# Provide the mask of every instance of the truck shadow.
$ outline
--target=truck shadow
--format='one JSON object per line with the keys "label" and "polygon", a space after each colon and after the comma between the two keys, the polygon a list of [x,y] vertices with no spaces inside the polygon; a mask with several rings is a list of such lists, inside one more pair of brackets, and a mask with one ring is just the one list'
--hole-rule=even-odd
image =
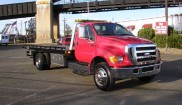
{"label": "truck shadow", "polygon": [[10,50],[23,49],[22,46],[23,45],[6,45],[8,46],[4,45],[0,45],[0,50]]}
{"label": "truck shadow", "polygon": [[170,82],[182,79],[182,59],[178,60],[172,61],[163,61],[162,68],[162,69],[158,76],[156,77],[159,77],[158,81],[162,83],[166,82]]}
{"label": "truck shadow", "polygon": [[[179,80],[181,80],[182,78],[182,60],[176,60],[174,61],[163,61],[161,71],[154,79],[155,80],[150,81],[149,83],[157,82],[158,83],[164,83],[173,82]],[[146,82],[142,82],[137,79],[130,79],[128,80],[122,80],[117,82],[115,86],[114,90],[118,90],[122,89],[131,88],[139,86],[146,84]]]}
{"label": "truck shadow", "polygon": [[55,65],[57,66],[54,65],[49,68],[51,69],[47,69],[51,71],[58,70],[63,70],[67,68],[68,67],[59,66]]}

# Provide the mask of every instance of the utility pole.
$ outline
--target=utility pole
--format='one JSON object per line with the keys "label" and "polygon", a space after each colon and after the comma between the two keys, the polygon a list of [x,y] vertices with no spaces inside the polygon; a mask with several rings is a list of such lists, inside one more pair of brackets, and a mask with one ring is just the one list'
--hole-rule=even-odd
{"label": "utility pole", "polygon": [[63,21],[64,23],[64,37],[65,35],[65,28],[66,24],[66,20],[65,17]]}
{"label": "utility pole", "polygon": [[22,27],[22,19],[21,22],[21,27],[20,31],[21,35],[23,35],[22,32],[23,34],[22,30],[23,32]]}
{"label": "utility pole", "polygon": [[27,43],[28,43],[28,39],[27,32],[27,28],[26,27],[27,21],[23,22],[25,23],[25,34]]}
{"label": "utility pole", "polygon": [[166,21],[168,24],[168,0],[165,0],[165,15]]}
{"label": "utility pole", "polygon": [[165,18],[167,24],[167,28],[166,32],[167,30],[166,34],[167,32],[166,41],[166,51],[167,53],[168,43],[167,45],[168,39],[168,33],[169,35],[168,30],[168,0],[165,0],[165,16],[166,20]]}
{"label": "utility pole", "polygon": [[25,30],[27,36],[27,28],[26,27],[27,21],[23,22],[25,23]]}
{"label": "utility pole", "polygon": [[91,1],[87,1],[87,6],[88,14],[89,14],[90,9],[89,6],[89,2]]}

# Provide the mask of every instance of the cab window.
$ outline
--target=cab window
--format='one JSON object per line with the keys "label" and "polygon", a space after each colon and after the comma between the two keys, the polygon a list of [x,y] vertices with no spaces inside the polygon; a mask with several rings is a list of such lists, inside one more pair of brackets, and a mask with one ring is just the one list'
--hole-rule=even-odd
{"label": "cab window", "polygon": [[91,40],[95,40],[95,37],[92,29],[91,26],[86,25],[88,26],[83,26],[79,27],[79,38],[85,38]]}

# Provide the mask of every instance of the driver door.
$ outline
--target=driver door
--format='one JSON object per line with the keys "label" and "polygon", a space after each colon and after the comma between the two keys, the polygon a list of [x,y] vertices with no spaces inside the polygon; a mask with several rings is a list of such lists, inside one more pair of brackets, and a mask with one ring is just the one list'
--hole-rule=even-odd
{"label": "driver door", "polygon": [[76,40],[74,46],[75,44],[75,56],[78,61],[87,63],[91,62],[92,58],[93,60],[95,49],[95,36],[93,32],[92,27],[90,25],[86,25],[84,26],[79,26],[78,28],[78,32],[76,36]]}

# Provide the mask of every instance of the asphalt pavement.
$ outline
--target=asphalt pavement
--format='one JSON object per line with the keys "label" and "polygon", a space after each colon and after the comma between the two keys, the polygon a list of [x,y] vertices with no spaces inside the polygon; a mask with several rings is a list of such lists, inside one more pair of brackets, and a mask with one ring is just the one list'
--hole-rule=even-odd
{"label": "asphalt pavement", "polygon": [[102,91],[96,88],[92,76],[82,76],[72,73],[72,69],[65,68],[55,65],[51,65],[51,70],[41,71],[37,71],[30,58],[26,57],[26,50],[17,45],[17,46],[9,45],[11,46],[0,46],[0,105],[182,105],[182,55],[178,54],[162,53],[161,56],[163,61],[161,73],[157,75],[155,79],[149,83],[144,83],[139,81],[135,79],[130,79],[118,81],[115,86],[114,90],[107,92]]}

